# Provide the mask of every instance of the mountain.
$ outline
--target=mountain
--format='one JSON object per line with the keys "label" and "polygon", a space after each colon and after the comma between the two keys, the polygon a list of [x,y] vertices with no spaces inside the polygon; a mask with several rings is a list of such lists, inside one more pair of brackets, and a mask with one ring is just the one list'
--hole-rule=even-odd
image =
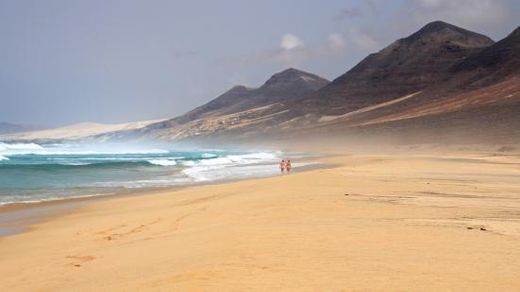
{"label": "mountain", "polygon": [[38,129],[38,127],[25,125],[15,124],[4,122],[0,122],[0,134],[4,134],[17,133],[31,131]]}
{"label": "mountain", "polygon": [[511,34],[496,43],[486,36],[440,21],[436,21],[426,25],[413,34],[394,42],[380,51],[368,56],[351,69],[331,82],[313,74],[290,68],[274,75],[257,89],[238,85],[213,100],[183,115],[136,130],[118,132],[109,136],[120,138],[145,138],[175,140],[193,140],[208,139],[226,142],[240,140],[244,141],[276,139],[294,136],[307,138],[312,134],[325,134],[329,137],[355,137],[359,135],[385,136],[392,134],[407,139],[420,136],[439,141],[449,134],[456,138],[465,137],[469,138],[482,137],[491,141],[497,141],[488,137],[520,137],[520,93],[519,28],[515,29]]}
{"label": "mountain", "polygon": [[250,88],[243,86],[236,86],[209,102],[181,116],[162,122],[150,125],[140,131],[146,135],[163,138],[177,138],[204,135],[224,131],[228,128],[235,128],[247,121],[255,120],[266,117],[270,112],[283,108],[285,103],[300,99],[326,86],[329,81],[317,75],[291,68],[273,75],[261,86],[257,88]]}
{"label": "mountain", "polygon": [[491,84],[498,81],[506,78],[517,73],[520,66],[520,26],[505,38],[495,44],[477,52],[460,61],[449,69],[452,75],[458,75],[463,76],[466,84],[475,87]]}
{"label": "mountain", "polygon": [[[318,122],[312,125],[316,128],[334,128],[349,132],[360,130],[364,133],[400,132],[411,137],[412,132],[419,133],[423,136],[440,137],[449,133],[460,138],[471,139],[478,137],[482,142],[487,137],[520,138],[520,118],[517,114],[520,110],[520,29],[517,28],[505,38],[484,48],[469,53],[467,57],[455,61],[446,68],[438,80],[420,88],[410,88],[400,96],[338,115],[322,116]],[[400,76],[396,75],[393,79],[399,82]]]}
{"label": "mountain", "polygon": [[293,68],[289,68],[272,76],[259,88],[248,88],[244,86],[235,86],[223,94],[209,102],[183,115],[176,120],[184,122],[209,116],[213,116],[233,113],[247,109],[261,106],[272,103],[283,102],[299,98],[316,91],[329,83],[329,81],[319,76]]}
{"label": "mountain", "polygon": [[321,114],[341,114],[418,91],[437,83],[445,79],[451,66],[472,54],[480,51],[494,43],[491,39],[483,35],[466,30],[441,21],[435,21],[424,26],[420,30],[405,38],[399,39],[377,53],[371,54],[347,72],[336,79],[312,97],[304,101],[310,109],[319,110]]}

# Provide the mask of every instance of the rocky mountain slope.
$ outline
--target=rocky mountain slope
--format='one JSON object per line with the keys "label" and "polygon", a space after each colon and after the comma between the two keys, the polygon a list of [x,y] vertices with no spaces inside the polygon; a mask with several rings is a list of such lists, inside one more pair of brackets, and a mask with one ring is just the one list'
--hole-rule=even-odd
{"label": "rocky mountain slope", "polygon": [[453,64],[464,59],[473,53],[480,51],[494,43],[490,38],[440,21],[436,21],[428,24],[410,36],[396,41],[379,52],[368,56],[353,68],[332,82],[315,96],[304,101],[310,109],[316,109],[321,114],[342,114],[381,102],[400,97],[423,89],[444,80]]}
{"label": "rocky mountain slope", "polygon": [[514,113],[520,109],[520,93],[519,29],[514,30],[509,36],[496,43],[486,36],[440,21],[428,24],[408,37],[400,39],[378,52],[367,57],[351,69],[330,83],[315,75],[294,69],[289,69],[274,75],[260,88],[235,87],[210,102],[179,117],[115,136],[119,138],[199,139],[204,138],[243,139],[303,135],[307,133],[334,132],[335,136],[362,133],[403,132],[441,133],[455,129],[468,133],[468,129],[484,129],[505,135],[516,126],[520,126],[520,117]]}
{"label": "rocky mountain slope", "polygon": [[493,103],[503,102],[512,103],[518,93],[520,73],[520,47],[519,28],[502,40],[481,50],[473,52],[467,57],[455,62],[448,67],[441,79],[421,88],[410,89],[406,96],[395,99],[385,103],[379,103],[376,108],[366,107],[359,111],[352,111],[343,116],[339,116],[344,123],[348,120],[353,121],[355,117],[366,124],[386,121],[400,118],[407,119],[422,115],[428,115],[474,107],[483,106]]}
{"label": "rocky mountain slope", "polygon": [[275,116],[285,112],[285,103],[299,99],[313,93],[327,85],[329,81],[316,75],[295,69],[289,68],[272,76],[261,86],[257,88],[248,88],[244,86],[236,86],[213,100],[181,116],[159,123],[151,125],[143,129],[138,133],[128,133],[131,137],[143,135],[154,138],[183,138],[197,136],[211,135],[255,124],[262,121],[274,121]]}

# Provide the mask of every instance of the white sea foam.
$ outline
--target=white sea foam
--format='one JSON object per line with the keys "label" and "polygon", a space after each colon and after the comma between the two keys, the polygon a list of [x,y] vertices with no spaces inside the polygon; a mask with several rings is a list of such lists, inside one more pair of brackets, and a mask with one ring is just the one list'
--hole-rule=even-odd
{"label": "white sea foam", "polygon": [[169,152],[166,150],[162,149],[130,148],[132,147],[125,148],[121,145],[117,146],[111,146],[101,147],[94,145],[83,145],[59,144],[39,145],[35,143],[6,143],[0,142],[0,154],[4,156],[15,155],[31,155],[29,154],[38,155],[114,155],[137,154],[164,154]]}
{"label": "white sea foam", "polygon": [[254,153],[238,155],[228,155],[227,158],[228,158],[232,161],[237,163],[246,164],[264,162],[271,161],[275,161],[278,159],[277,155],[273,153],[264,152],[260,152],[258,153]]}
{"label": "white sea foam", "polygon": [[[8,158],[5,156],[21,153],[30,153],[36,151],[40,151],[44,148],[39,145],[34,143],[6,143],[0,142],[0,156],[6,158]],[[0,159],[1,160],[7,160],[5,159]]]}
{"label": "white sea foam", "polygon": [[[206,182],[230,179],[239,179],[251,177],[262,177],[275,175],[279,173],[278,164],[273,164],[259,164],[227,166],[197,166],[188,168],[183,170],[182,173],[189,177],[195,182]],[[304,163],[294,163],[292,168],[296,169],[313,164],[315,163],[309,162]]]}
{"label": "white sea foam", "polygon": [[148,162],[155,165],[164,166],[173,166],[177,165],[177,162],[175,160],[165,159],[157,159],[153,160],[148,160]]}
{"label": "white sea foam", "polygon": [[73,166],[83,166],[92,164],[93,163],[81,162],[77,162],[71,161],[73,162],[68,162],[58,163],[62,165]]}
{"label": "white sea foam", "polygon": [[208,166],[217,165],[221,165],[232,164],[233,162],[232,160],[227,157],[217,157],[219,158],[214,158],[210,159],[200,160],[198,163],[198,165],[204,165]]}
{"label": "white sea foam", "polygon": [[195,181],[200,182],[227,179],[231,179],[250,176],[260,176],[271,175],[277,171],[276,164],[272,163],[277,162],[278,158],[277,154],[268,152],[256,152],[258,153],[239,154],[200,160],[196,161],[186,161],[182,162],[183,166],[189,166],[181,172]]}
{"label": "white sea foam", "polygon": [[191,174],[200,170],[212,170],[241,165],[256,164],[260,164],[271,163],[278,160],[277,154],[264,152],[260,152],[256,153],[233,155],[229,155],[221,157],[197,160],[196,161],[190,160],[181,162],[182,165],[188,167],[184,171]]}
{"label": "white sea foam", "polygon": [[237,179],[255,176],[256,177],[268,176],[278,173],[277,164],[266,164],[262,165],[236,166],[229,167],[207,166],[202,166],[192,167],[181,171],[195,182],[205,182],[229,179]]}
{"label": "white sea foam", "polygon": [[176,186],[186,184],[193,183],[192,179],[175,175],[169,178],[165,179],[147,179],[143,180],[121,181],[113,181],[96,183],[95,186],[98,187],[110,187],[112,188],[117,187],[121,187],[130,189],[148,187],[163,187]]}
{"label": "white sea foam", "polygon": [[[70,175],[77,179],[78,183],[71,188],[65,184],[63,192],[56,193],[52,190],[48,191],[46,186],[42,187],[42,193],[23,196],[25,186],[21,185],[21,192],[10,198],[0,195],[0,204],[13,201],[25,202],[46,200],[50,198],[63,198],[72,196],[84,190],[90,192],[89,187],[95,187],[94,192],[114,191],[113,188],[163,187],[243,178],[272,176],[279,173],[278,162],[284,155],[280,152],[254,152],[238,154],[231,154],[224,151],[204,150],[199,150],[180,152],[149,148],[137,148],[125,145],[120,145],[50,144],[21,143],[13,144],[0,142],[0,160],[11,160],[2,164],[24,165],[45,164],[81,165],[126,162],[115,166],[118,172],[112,177],[112,166],[100,168],[78,168],[81,172],[74,172],[75,167],[70,169]],[[139,167],[139,175],[119,173],[120,168],[132,167],[134,161]],[[164,167],[156,167],[142,168],[143,162]],[[30,155],[39,155],[36,157],[17,157],[25,154]],[[84,172],[89,174],[91,170],[94,175],[82,177]],[[294,169],[302,165],[293,163]],[[23,171],[32,172],[31,167]]]}
{"label": "white sea foam", "polygon": [[276,161],[278,159],[276,154],[272,153],[264,152],[255,153],[234,155],[229,155],[221,157],[199,160],[201,161],[190,163],[186,163],[183,165],[190,166],[200,165],[207,166],[230,165],[245,164],[264,163]]}
{"label": "white sea foam", "polygon": [[39,203],[44,202],[48,202],[59,201],[67,199],[78,199],[94,197],[114,195],[114,193],[95,193],[93,194],[86,194],[70,196],[56,196],[58,197],[38,196],[33,195],[29,196],[20,196],[18,195],[14,196],[0,197],[0,206],[3,206],[13,204],[21,204],[19,203],[28,204]]}
{"label": "white sea foam", "polygon": [[42,149],[44,148],[39,145],[34,143],[6,143],[0,142],[0,150],[1,152],[5,152],[11,150],[37,150]]}

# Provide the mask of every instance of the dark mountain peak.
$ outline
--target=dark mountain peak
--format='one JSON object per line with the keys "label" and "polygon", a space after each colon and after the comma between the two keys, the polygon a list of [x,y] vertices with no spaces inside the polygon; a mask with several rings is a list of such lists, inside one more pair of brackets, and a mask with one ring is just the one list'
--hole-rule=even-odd
{"label": "dark mountain peak", "polygon": [[495,43],[494,46],[491,46],[485,49],[487,50],[491,49],[495,47],[500,47],[503,49],[507,47],[509,47],[510,50],[514,50],[515,55],[518,55],[519,52],[517,50],[519,49],[520,45],[520,27],[518,27],[514,30],[508,35],[503,39]]}
{"label": "dark mountain peak", "polygon": [[271,76],[264,84],[260,89],[265,90],[277,90],[298,89],[302,87],[313,90],[317,90],[322,87],[329,83],[329,81],[317,75],[313,74],[300,70],[292,68],[287,69],[282,71]]}
{"label": "dark mountain peak", "polygon": [[230,91],[233,90],[241,90],[246,89],[248,88],[242,85],[237,85],[233,86],[230,90]]}
{"label": "dark mountain peak", "polygon": [[254,88],[249,88],[245,86],[241,85],[236,85],[234,86],[223,94],[221,95],[234,94],[239,94],[246,93],[252,90],[254,90]]}
{"label": "dark mountain peak", "polygon": [[427,24],[417,31],[408,37],[400,40],[400,42],[407,43],[423,42],[432,43],[443,43],[452,42],[459,46],[468,48],[485,47],[494,44],[493,40],[486,36],[475,32],[470,31],[454,25],[441,21],[435,21]]}
{"label": "dark mountain peak", "polygon": [[255,91],[257,89],[255,88],[251,88],[241,85],[236,85],[231,88],[225,92],[220,95],[212,101],[211,100],[210,104],[215,102],[220,103],[223,101],[235,101],[236,98],[241,98]]}
{"label": "dark mountain peak", "polygon": [[291,67],[290,67],[286,69],[277,73],[273,74],[274,75],[278,75],[278,74],[282,75],[287,74],[311,74],[301,70]]}
{"label": "dark mountain peak", "polygon": [[436,21],[427,24],[410,36],[400,39],[378,52],[370,55],[344,74],[320,91],[320,98],[315,99],[314,103],[326,104],[330,108],[339,108],[337,114],[345,113],[349,110],[354,110],[396,97],[410,94],[424,89],[445,80],[449,74],[450,68],[455,64],[474,54],[492,46],[494,42],[488,37],[456,26],[442,21]]}
{"label": "dark mountain peak", "polygon": [[275,74],[270,78],[259,88],[252,88],[241,85],[234,86],[214,99],[176,118],[146,127],[150,129],[160,129],[177,126],[183,124],[199,119],[220,116],[239,112],[271,104],[278,103],[302,97],[316,91],[329,83],[329,81],[316,75],[292,68],[290,68]]}
{"label": "dark mountain peak", "polygon": [[305,71],[290,67],[284,70],[277,73],[273,74],[273,78],[275,76],[291,76],[308,75],[312,75],[311,73],[305,72]]}
{"label": "dark mountain peak", "polygon": [[507,78],[520,73],[520,28],[517,28],[505,38],[488,47],[474,53],[453,65],[451,69],[453,73],[462,73],[470,80],[472,85],[480,86],[493,83]]}
{"label": "dark mountain peak", "polygon": [[462,32],[467,32],[467,31],[461,28],[451,24],[445,22],[440,20],[436,20],[438,21],[433,21],[423,26],[418,32],[419,33],[428,33],[437,32],[446,29],[458,30]]}
{"label": "dark mountain peak", "polygon": [[265,84],[269,84],[278,82],[282,82],[289,81],[304,77],[312,77],[316,76],[316,75],[300,70],[293,68],[289,68],[274,74],[267,80]]}
{"label": "dark mountain peak", "polygon": [[520,40],[520,26],[518,27],[511,33],[506,37],[508,38],[513,38],[518,40],[519,38]]}

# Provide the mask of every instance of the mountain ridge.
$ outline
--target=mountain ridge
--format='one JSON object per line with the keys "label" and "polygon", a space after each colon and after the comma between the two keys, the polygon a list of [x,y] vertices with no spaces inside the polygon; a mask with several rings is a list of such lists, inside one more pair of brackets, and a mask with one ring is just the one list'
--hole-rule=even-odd
{"label": "mountain ridge", "polygon": [[433,84],[443,80],[448,69],[456,62],[462,60],[473,52],[481,50],[493,44],[492,40],[479,34],[441,22],[432,22],[424,26],[419,30],[407,37],[398,40],[376,53],[369,55],[344,74],[335,79],[318,93],[320,98],[311,98],[306,101],[311,108],[328,108],[327,114],[343,114],[349,111],[372,105],[421,90]]}
{"label": "mountain ridge", "polygon": [[[437,20],[438,21],[433,21],[425,25],[420,29],[414,33],[407,37],[399,40],[410,42],[416,41],[431,35],[433,34],[437,34],[449,32],[457,34],[461,37],[471,38],[471,40],[476,40],[476,43],[472,42],[465,44],[465,45],[481,47],[483,43],[493,43],[494,41],[490,38],[482,34],[478,33],[447,23],[443,21]],[[460,43],[463,45],[465,43]]]}
{"label": "mountain ridge", "polygon": [[[275,104],[279,104],[277,107],[286,102],[300,98],[317,90],[329,83],[329,81],[315,74],[292,68],[289,68],[274,74],[269,78],[259,87],[255,88],[238,85],[233,87],[224,93],[212,100],[184,114],[172,119],[167,120],[157,124],[153,124],[142,130],[147,135],[155,130],[168,129],[185,126],[184,131],[193,132],[188,129],[197,121],[204,118],[208,119],[230,115],[261,107]],[[229,125],[234,122],[222,118],[217,123],[220,125]],[[257,110],[254,114],[259,114]]]}
{"label": "mountain ridge", "polygon": [[[284,135],[294,132],[304,133],[306,128],[324,132],[350,133],[359,127],[366,129],[388,123],[404,127],[408,122],[428,116],[468,109],[465,119],[470,117],[471,108],[483,107],[498,104],[509,95],[516,101],[516,90],[514,78],[519,73],[516,65],[518,28],[507,37],[496,43],[486,36],[440,21],[427,24],[407,37],[397,40],[377,53],[371,54],[336,79],[308,90],[303,94],[290,90],[272,100],[259,93],[286,88],[286,83],[297,82],[303,79],[299,70],[290,68],[275,74],[258,88],[249,89],[239,86],[234,88],[204,105],[176,118],[144,128],[139,135],[151,138],[182,140],[216,137],[242,138]],[[303,77],[314,76],[305,71]],[[502,94],[496,98],[493,94]]]}

